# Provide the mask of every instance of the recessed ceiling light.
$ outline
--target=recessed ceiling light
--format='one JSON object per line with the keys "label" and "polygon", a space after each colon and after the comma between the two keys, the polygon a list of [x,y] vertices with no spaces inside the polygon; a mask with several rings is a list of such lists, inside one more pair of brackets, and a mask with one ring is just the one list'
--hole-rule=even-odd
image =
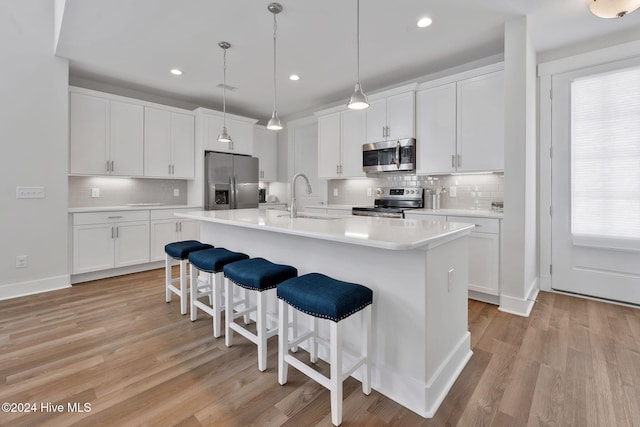
{"label": "recessed ceiling light", "polygon": [[170,72],[172,74],[178,76],[182,75],[184,73],[181,70],[177,69],[171,69]]}
{"label": "recessed ceiling light", "polygon": [[292,81],[296,81],[300,80],[300,76],[296,75],[297,74],[293,74],[289,76],[289,79]]}
{"label": "recessed ceiling light", "polygon": [[424,17],[420,19],[419,19],[417,23],[417,26],[421,28],[424,28],[430,26],[432,23],[432,19],[428,17]]}

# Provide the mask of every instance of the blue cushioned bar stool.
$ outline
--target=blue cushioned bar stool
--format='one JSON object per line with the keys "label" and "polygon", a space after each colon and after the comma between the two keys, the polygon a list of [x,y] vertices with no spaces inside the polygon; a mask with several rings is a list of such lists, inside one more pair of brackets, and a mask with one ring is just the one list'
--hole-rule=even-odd
{"label": "blue cushioned bar stool", "polygon": [[[193,252],[214,247],[208,244],[204,244],[195,240],[187,240],[172,243],[165,245],[165,277],[166,299],[167,304],[171,301],[171,292],[177,294],[180,298],[181,314],[186,314],[187,310],[187,293],[189,292],[187,284],[188,275],[186,266],[188,261],[189,254]],[[180,266],[180,278],[172,279],[172,267],[177,260]],[[175,287],[173,283],[180,281],[180,288]]]}
{"label": "blue cushioned bar stool", "polygon": [[[197,309],[199,308],[213,317],[213,334],[215,338],[220,337],[221,331],[221,313],[226,309],[222,297],[222,271],[225,266],[232,263],[248,259],[250,257],[243,253],[233,252],[224,248],[213,248],[195,252],[189,255],[189,261],[191,265],[191,278],[193,276],[191,290],[191,321],[197,320]],[[204,296],[209,297],[210,306],[198,300],[199,298]],[[248,298],[242,301],[243,305],[248,305]],[[203,277],[199,277],[198,271],[205,273]]]}
{"label": "blue cushioned bar stool", "polygon": [[[228,308],[225,315],[225,342],[227,347],[232,346],[234,330],[258,346],[258,366],[260,371],[264,371],[266,367],[267,355],[267,339],[279,332],[277,326],[269,330],[267,328],[267,291],[274,289],[282,282],[297,276],[297,269],[287,265],[275,264],[263,258],[254,258],[238,262],[224,266],[226,307]],[[257,292],[256,306],[244,307],[243,311],[235,312],[234,309],[229,309],[232,303],[233,289],[233,283],[247,290]],[[239,317],[244,316],[256,310],[256,335],[233,321]]]}
{"label": "blue cushioned bar stool", "polygon": [[[285,385],[289,364],[330,390],[332,421],[335,426],[342,424],[343,381],[360,367],[365,366],[362,375],[362,390],[367,395],[371,393],[370,377],[371,316],[372,290],[362,285],[340,281],[318,273],[312,273],[285,281],[277,287],[277,296],[279,300],[279,325],[288,325],[288,312],[286,304],[313,317],[313,330],[302,335],[289,340],[288,328],[282,326],[279,331],[278,378],[280,384]],[[303,341],[311,338],[311,362],[317,361],[317,327],[318,319],[330,319],[330,377],[328,378],[300,360],[289,354],[289,349]],[[362,332],[361,341],[361,354],[353,366],[343,371],[342,349],[343,325],[346,318],[362,310],[361,325]]]}

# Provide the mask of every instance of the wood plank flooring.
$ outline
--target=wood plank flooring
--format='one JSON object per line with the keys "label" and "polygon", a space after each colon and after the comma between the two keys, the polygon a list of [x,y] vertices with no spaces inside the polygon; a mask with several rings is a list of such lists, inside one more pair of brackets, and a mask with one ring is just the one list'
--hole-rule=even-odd
{"label": "wood plank flooring", "polygon": [[[259,373],[255,347],[240,336],[229,350],[222,339],[213,339],[211,318],[201,314],[195,323],[180,314],[176,296],[171,304],[164,303],[163,269],[77,285],[69,289],[0,302],[0,402],[35,403],[38,410],[28,413],[0,412],[0,426],[132,425],[165,426],[272,426],[331,425],[328,391],[291,368],[287,386],[277,385],[277,336],[269,341],[268,371]],[[433,419],[426,420],[373,390],[369,397],[362,394],[359,382],[351,378],[345,382],[343,426],[640,426],[640,310],[557,294],[541,292],[529,319],[500,312],[495,306],[469,300],[469,326],[474,354]],[[70,412],[67,404],[90,404],[90,411]],[[60,412],[47,411],[40,406],[48,403],[65,407]],[[326,373],[328,366],[320,361],[319,365]]]}

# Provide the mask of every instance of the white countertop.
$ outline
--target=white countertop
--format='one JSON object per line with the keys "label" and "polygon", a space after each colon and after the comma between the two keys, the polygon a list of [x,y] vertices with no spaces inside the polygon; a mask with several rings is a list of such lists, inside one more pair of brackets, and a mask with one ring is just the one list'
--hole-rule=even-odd
{"label": "white countertop", "polygon": [[147,210],[170,209],[188,209],[197,210],[203,207],[199,205],[170,205],[148,204],[137,204],[133,205],[112,206],[100,207],[83,207],[69,208],[67,213],[79,213],[102,212],[118,211],[137,210]]}
{"label": "white countertop", "polygon": [[179,217],[280,233],[393,250],[407,250],[419,248],[446,239],[453,239],[469,233],[474,226],[473,224],[435,221],[423,221],[370,217],[351,216],[338,218],[327,215],[313,215],[318,218],[308,218],[300,217],[291,219],[288,212],[280,210],[238,209],[237,210],[199,211],[175,214]]}
{"label": "white countertop", "polygon": [[415,214],[428,215],[462,216],[473,217],[490,218],[503,219],[503,212],[497,212],[489,210],[473,209],[441,209],[437,210],[427,209],[412,209],[407,211],[407,213]]}

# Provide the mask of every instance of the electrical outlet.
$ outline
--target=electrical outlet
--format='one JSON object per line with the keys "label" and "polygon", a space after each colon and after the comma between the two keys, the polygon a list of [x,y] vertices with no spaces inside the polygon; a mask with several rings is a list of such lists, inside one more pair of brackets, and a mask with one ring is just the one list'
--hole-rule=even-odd
{"label": "electrical outlet", "polygon": [[454,198],[456,197],[457,193],[457,187],[455,186],[450,186],[449,189],[449,197]]}
{"label": "electrical outlet", "polygon": [[179,197],[179,189],[177,188],[176,187],[173,191],[174,198],[175,197]]}
{"label": "electrical outlet", "polygon": [[333,195],[334,197],[338,197],[339,193],[339,192],[338,188],[334,188],[333,191]]}
{"label": "electrical outlet", "polygon": [[24,255],[20,255],[22,256],[16,256],[16,268],[26,268],[28,265],[28,256]]}
{"label": "electrical outlet", "polygon": [[454,277],[454,270],[453,268],[448,271],[448,286],[447,291],[450,292],[453,286]]}
{"label": "electrical outlet", "polygon": [[16,186],[16,198],[21,199],[26,199],[45,198],[45,187],[41,186],[34,187]]}
{"label": "electrical outlet", "polygon": [[367,196],[370,197],[372,196],[372,188],[367,188]]}
{"label": "electrical outlet", "polygon": [[100,188],[95,187],[91,189],[91,197],[94,198],[99,198],[100,196]]}

